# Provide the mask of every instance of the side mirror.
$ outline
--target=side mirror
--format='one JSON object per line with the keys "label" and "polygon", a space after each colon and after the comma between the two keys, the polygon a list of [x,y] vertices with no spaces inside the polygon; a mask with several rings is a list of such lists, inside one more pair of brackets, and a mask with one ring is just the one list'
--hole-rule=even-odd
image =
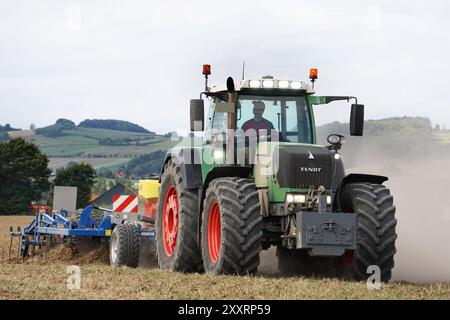
{"label": "side mirror", "polygon": [[351,105],[350,126],[350,135],[355,136],[362,136],[363,134],[364,122],[364,105],[360,104],[353,104]]}
{"label": "side mirror", "polygon": [[204,103],[203,99],[191,99],[190,102],[190,130],[193,131],[203,131],[204,129]]}

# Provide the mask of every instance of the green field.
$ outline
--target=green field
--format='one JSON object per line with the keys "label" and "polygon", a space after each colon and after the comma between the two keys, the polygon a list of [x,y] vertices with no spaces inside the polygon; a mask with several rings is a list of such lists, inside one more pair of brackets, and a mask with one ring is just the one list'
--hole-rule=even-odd
{"label": "green field", "polygon": [[[66,166],[69,162],[74,161],[79,162],[83,161],[91,164],[97,169],[101,168],[116,169],[130,161],[132,158],[159,150],[167,150],[171,145],[170,138],[150,133],[140,133],[105,129],[85,128],[77,128],[63,131],[61,136],[54,138],[36,134],[25,138],[38,145],[42,152],[44,152],[50,158],[50,167],[54,169]],[[100,141],[107,138],[116,139],[132,139],[125,145],[102,145]]]}

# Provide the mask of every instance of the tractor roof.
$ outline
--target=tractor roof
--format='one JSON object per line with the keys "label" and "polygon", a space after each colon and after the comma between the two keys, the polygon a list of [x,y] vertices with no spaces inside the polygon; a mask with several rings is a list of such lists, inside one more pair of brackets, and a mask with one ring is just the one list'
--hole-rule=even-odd
{"label": "tractor roof", "polygon": [[[298,91],[296,90],[306,91],[307,94],[314,94],[315,92],[312,86],[307,84],[302,81],[292,80],[286,80],[267,78],[262,78],[262,79],[235,81],[234,80],[235,91],[241,91],[246,89],[259,90],[269,89],[278,90],[287,90]],[[223,92],[228,90],[226,84],[220,84],[215,86],[212,86],[210,92]]]}

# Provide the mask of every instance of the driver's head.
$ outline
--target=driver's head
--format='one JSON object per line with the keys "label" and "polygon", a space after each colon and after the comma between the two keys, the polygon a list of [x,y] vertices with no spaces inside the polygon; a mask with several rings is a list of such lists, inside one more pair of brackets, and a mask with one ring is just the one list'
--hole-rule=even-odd
{"label": "driver's head", "polygon": [[265,104],[261,101],[254,101],[252,102],[254,106],[253,109],[254,118],[257,120],[263,119],[262,118],[262,116],[264,112],[265,108]]}

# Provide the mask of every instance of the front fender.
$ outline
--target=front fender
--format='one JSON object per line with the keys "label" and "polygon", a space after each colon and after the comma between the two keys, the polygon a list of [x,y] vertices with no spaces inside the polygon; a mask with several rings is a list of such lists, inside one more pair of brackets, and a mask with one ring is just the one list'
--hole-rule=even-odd
{"label": "front fender", "polygon": [[339,184],[336,192],[335,199],[333,206],[333,211],[338,212],[342,211],[343,201],[343,192],[347,184],[354,183],[362,182],[367,183],[381,184],[388,180],[388,177],[379,175],[365,174],[357,174],[353,173],[345,176]]}

